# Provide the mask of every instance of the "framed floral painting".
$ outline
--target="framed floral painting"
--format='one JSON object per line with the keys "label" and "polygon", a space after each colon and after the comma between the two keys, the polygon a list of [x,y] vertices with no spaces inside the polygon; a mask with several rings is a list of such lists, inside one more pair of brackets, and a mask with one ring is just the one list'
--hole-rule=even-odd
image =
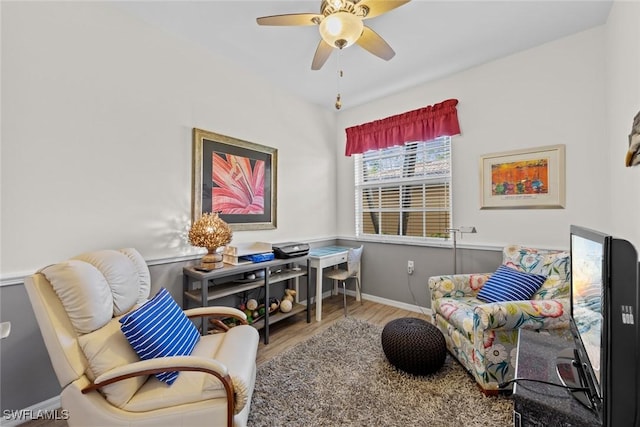
{"label": "framed floral painting", "polygon": [[277,212],[276,207],[277,149],[194,128],[193,133],[192,215],[193,221],[206,212],[218,212],[220,217],[235,230],[276,229]]}
{"label": "framed floral painting", "polygon": [[554,208],[564,208],[565,200],[565,145],[554,145],[483,155],[480,160],[480,179],[481,209]]}

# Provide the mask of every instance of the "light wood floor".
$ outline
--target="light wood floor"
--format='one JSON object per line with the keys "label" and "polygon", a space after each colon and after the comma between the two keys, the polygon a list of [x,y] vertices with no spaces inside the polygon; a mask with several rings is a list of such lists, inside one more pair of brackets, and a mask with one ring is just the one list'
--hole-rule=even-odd
{"label": "light wood floor", "polygon": [[[263,331],[261,331],[257,359],[257,364],[259,365],[268,361],[279,354],[314,335],[325,330],[344,317],[342,295],[328,297],[323,300],[322,322],[315,322],[315,309],[312,310],[311,323],[306,323],[306,313],[303,312],[270,326],[269,344],[265,346]],[[361,305],[352,297],[347,296],[348,316],[382,326],[391,320],[401,317],[416,317],[429,320],[429,316],[419,313],[409,311],[364,300]],[[66,427],[67,423],[63,421],[55,421],[36,420],[20,425],[24,427]]]}
{"label": "light wood floor", "polygon": [[[322,322],[315,322],[315,309],[312,310],[311,323],[306,323],[306,313],[303,312],[270,326],[269,344],[265,345],[263,341],[264,336],[261,330],[261,339],[258,351],[257,364],[259,365],[270,360],[275,356],[316,334],[328,328],[344,316],[342,295],[323,298]],[[382,326],[395,318],[411,316],[430,320],[430,316],[368,301],[358,302],[352,297],[347,297],[348,316]]]}

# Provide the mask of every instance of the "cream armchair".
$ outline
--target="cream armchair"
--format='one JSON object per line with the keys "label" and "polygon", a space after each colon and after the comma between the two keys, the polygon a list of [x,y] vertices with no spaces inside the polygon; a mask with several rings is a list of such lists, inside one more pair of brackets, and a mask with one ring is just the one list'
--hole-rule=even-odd
{"label": "cream armchair", "polygon": [[446,275],[430,277],[428,283],[431,296],[431,308],[434,323],[444,334],[448,350],[469,371],[486,394],[496,393],[500,384],[514,377],[518,332],[519,328],[531,329],[557,335],[568,334],[569,318],[570,267],[568,251],[546,251],[518,246],[508,246],[503,249],[503,264],[519,271],[546,276],[546,280],[530,300],[486,303],[476,298],[492,273]]}
{"label": "cream armchair", "polygon": [[[213,318],[235,317],[245,324],[230,329],[226,332],[199,337],[190,355],[140,360],[121,330],[119,319],[147,301],[150,293],[150,273],[144,260],[134,248],[86,253],[67,261],[49,266],[26,278],[25,285],[61,388],[61,406],[69,412],[69,426],[197,426],[246,426],[255,381],[258,332],[246,323],[246,315],[240,311],[229,307],[207,307],[184,311],[188,318],[207,316]],[[157,379],[155,373],[178,371],[177,379],[170,385]],[[162,323],[158,329],[169,332]],[[190,321],[182,319],[191,328]]]}

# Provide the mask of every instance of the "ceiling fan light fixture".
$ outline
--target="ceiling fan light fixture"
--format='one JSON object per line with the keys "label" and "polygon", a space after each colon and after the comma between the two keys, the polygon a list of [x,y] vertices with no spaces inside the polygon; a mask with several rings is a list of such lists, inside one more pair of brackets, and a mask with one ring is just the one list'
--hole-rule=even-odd
{"label": "ceiling fan light fixture", "polygon": [[352,45],[362,35],[364,24],[360,18],[351,13],[341,11],[330,15],[323,19],[319,26],[319,32],[324,41],[331,46],[341,49]]}

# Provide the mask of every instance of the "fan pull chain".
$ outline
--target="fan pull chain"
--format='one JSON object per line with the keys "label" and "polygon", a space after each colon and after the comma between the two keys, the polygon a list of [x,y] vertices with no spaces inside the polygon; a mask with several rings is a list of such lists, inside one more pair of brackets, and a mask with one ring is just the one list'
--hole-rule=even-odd
{"label": "fan pull chain", "polygon": [[341,50],[338,51],[337,60],[337,67],[338,71],[337,84],[337,95],[335,105],[336,110],[340,109],[342,105],[340,91],[340,81],[343,76],[343,71],[340,67],[340,62]]}

